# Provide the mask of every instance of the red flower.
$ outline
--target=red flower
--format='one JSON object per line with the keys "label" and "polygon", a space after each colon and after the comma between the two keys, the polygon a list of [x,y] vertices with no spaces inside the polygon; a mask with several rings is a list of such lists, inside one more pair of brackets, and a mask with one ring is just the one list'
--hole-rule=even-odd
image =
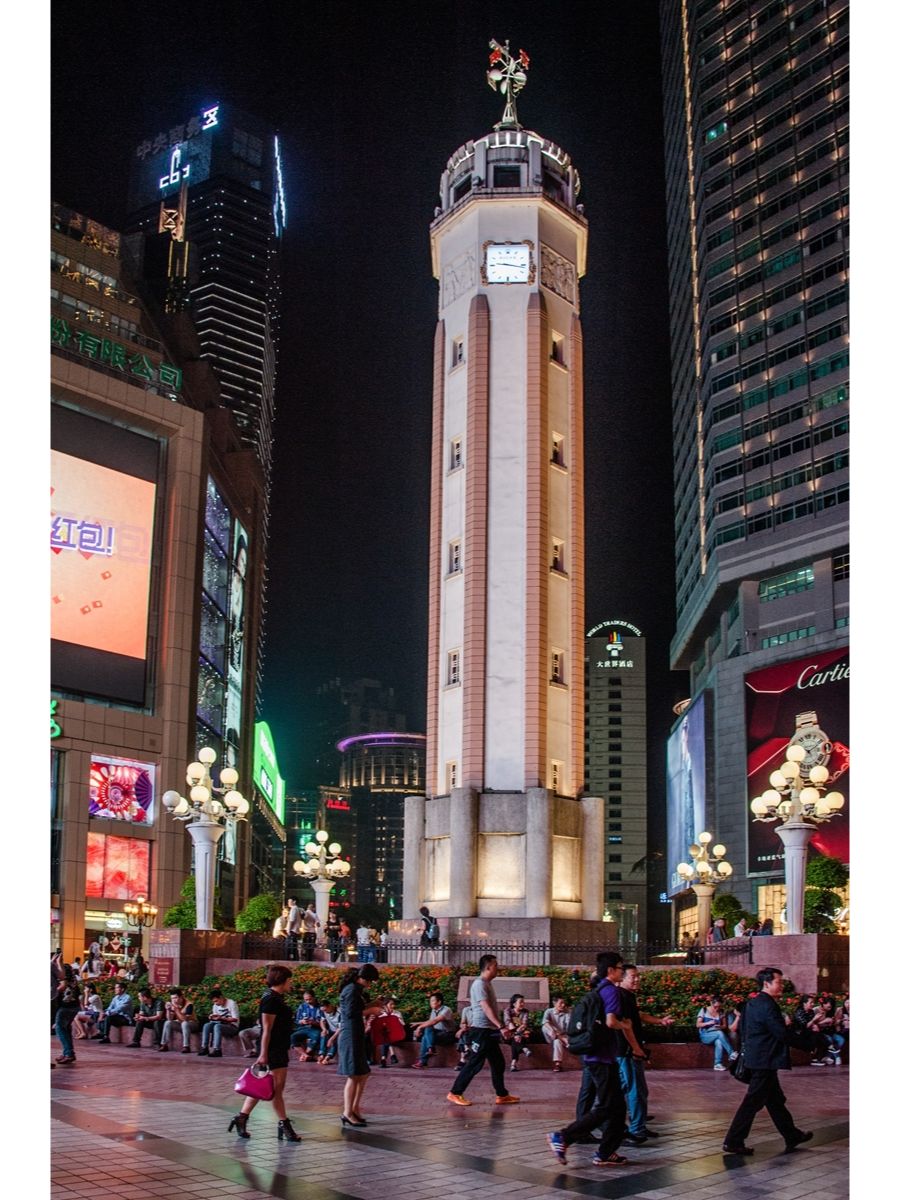
{"label": "red flower", "polygon": [[519,52],[519,60],[522,66],[526,70],[528,70],[530,65],[530,59],[528,55],[524,50],[520,49]]}
{"label": "red flower", "polygon": [[490,64],[493,65],[502,59],[502,51],[498,48],[491,52],[489,59]]}

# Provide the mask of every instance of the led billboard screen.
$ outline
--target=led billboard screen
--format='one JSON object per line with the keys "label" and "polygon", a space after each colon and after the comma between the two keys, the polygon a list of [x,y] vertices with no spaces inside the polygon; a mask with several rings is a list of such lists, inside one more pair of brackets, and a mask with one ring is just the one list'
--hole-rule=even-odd
{"label": "led billboard screen", "polygon": [[846,799],[841,813],[818,827],[810,842],[813,849],[849,864],[849,648],[843,648],[804,657],[748,674],[745,678],[745,711],[747,738],[747,826],[748,874],[783,873],[783,846],[775,831],[777,823],[754,821],[748,802],[769,788],[769,775],[783,763],[788,745],[793,741],[808,747],[808,762],[801,765],[801,773],[818,760],[829,768],[828,790],[838,790]]}
{"label": "led billboard screen", "polygon": [[148,825],[154,822],[154,798],[155,766],[130,760],[93,755],[91,759],[89,797],[89,816],[100,819],[119,820]]}
{"label": "led billboard screen", "polygon": [[148,625],[159,451],[157,441],[54,405],[52,430],[50,547],[51,557],[51,681],[53,688],[139,704],[144,702]]}
{"label": "led billboard screen", "polygon": [[100,833],[89,832],[87,836],[87,848],[86,897],[129,900],[137,895],[149,895],[150,861],[150,841],[132,838],[111,836]]}
{"label": "led billboard screen", "polygon": [[689,848],[704,829],[706,808],[706,712],[704,696],[701,695],[684,713],[667,742],[667,888],[669,897],[685,889],[686,885],[677,872],[677,864],[690,861]]}

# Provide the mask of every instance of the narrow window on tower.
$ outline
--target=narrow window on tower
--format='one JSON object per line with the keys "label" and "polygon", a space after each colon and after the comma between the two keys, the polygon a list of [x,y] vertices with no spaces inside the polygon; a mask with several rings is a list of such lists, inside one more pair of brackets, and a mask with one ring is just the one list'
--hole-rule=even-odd
{"label": "narrow window on tower", "polygon": [[558,792],[562,785],[564,763],[559,760],[551,760],[551,789]]}
{"label": "narrow window on tower", "polygon": [[449,470],[453,470],[462,466],[462,441],[461,437],[455,437],[450,440],[449,447]]}
{"label": "narrow window on tower", "polygon": [[451,540],[448,547],[448,574],[453,574],[461,572],[462,568],[461,563],[461,543],[459,539]]}
{"label": "narrow window on tower", "polygon": [[564,574],[565,569],[564,552],[564,543],[560,540],[554,538],[552,542],[551,565],[551,569]]}
{"label": "narrow window on tower", "polygon": [[553,649],[551,653],[551,667],[550,682],[558,684],[564,684],[564,656],[562,650]]}
{"label": "narrow window on tower", "polygon": [[562,435],[554,432],[551,439],[551,462],[560,467],[565,466],[565,443]]}
{"label": "narrow window on tower", "polygon": [[518,165],[506,164],[502,165],[498,164],[493,167],[493,186],[496,188],[519,188],[521,185],[521,170]]}
{"label": "narrow window on tower", "polygon": [[550,360],[561,366],[565,366],[565,339],[562,335],[552,330],[551,335]]}
{"label": "narrow window on tower", "polygon": [[445,766],[446,776],[446,790],[449,792],[458,786],[458,765],[456,761],[448,761]]}
{"label": "narrow window on tower", "polygon": [[460,682],[460,652],[457,648],[448,652],[447,661],[447,686],[458,685]]}
{"label": "narrow window on tower", "polygon": [[451,350],[451,369],[460,365],[465,361],[464,346],[464,340],[462,335],[453,339]]}

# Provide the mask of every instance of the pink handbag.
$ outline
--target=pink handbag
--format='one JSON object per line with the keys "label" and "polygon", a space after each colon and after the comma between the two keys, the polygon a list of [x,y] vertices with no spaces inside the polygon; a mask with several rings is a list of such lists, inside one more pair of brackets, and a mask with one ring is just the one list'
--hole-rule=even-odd
{"label": "pink handbag", "polygon": [[274,1081],[268,1067],[262,1067],[255,1065],[245,1070],[234,1085],[235,1092],[258,1100],[271,1101],[274,1095],[275,1088]]}

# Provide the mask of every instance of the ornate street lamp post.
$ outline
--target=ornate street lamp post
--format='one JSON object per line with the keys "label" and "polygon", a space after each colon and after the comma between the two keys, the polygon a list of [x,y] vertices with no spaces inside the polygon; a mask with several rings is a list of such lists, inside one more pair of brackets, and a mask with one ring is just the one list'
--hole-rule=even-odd
{"label": "ornate street lamp post", "polygon": [[126,902],[123,907],[128,924],[135,928],[147,928],[155,922],[158,911],[157,906],[149,904],[146,897],[140,894],[135,897],[135,902]]}
{"label": "ornate street lamp post", "polygon": [[844,796],[836,791],[824,792],[831,775],[824,762],[807,767],[808,751],[800,744],[790,744],[786,752],[786,760],[769,778],[771,788],[752,800],[750,806],[756,821],[771,822],[782,818],[782,823],[775,831],[783,842],[785,850],[785,876],[787,900],[787,933],[803,933],[806,866],[809,842],[818,825],[839,814],[844,805]]}
{"label": "ornate street lamp post", "polygon": [[190,799],[183,798],[175,789],[165,792],[161,801],[176,820],[186,822],[194,845],[194,872],[196,883],[196,929],[213,930],[213,906],[215,859],[216,847],[227,825],[246,820],[250,804],[235,788],[239,777],[235,768],[223,767],[219,774],[221,786],[213,786],[210,770],[217,756],[213,749],[206,747],[198,751],[198,760],[189,764],[186,771]]}
{"label": "ornate street lamp post", "polygon": [[679,876],[692,887],[697,899],[698,915],[698,938],[703,945],[711,923],[711,901],[717,885],[730,877],[734,869],[724,858],[727,851],[723,844],[716,844],[709,850],[713,835],[708,832],[701,832],[697,842],[689,847],[691,863],[679,863],[676,869]]}
{"label": "ornate street lamp post", "polygon": [[295,861],[292,866],[296,875],[310,882],[316,897],[316,912],[323,930],[328,920],[329,896],[337,880],[346,878],[351,869],[350,863],[340,858],[342,847],[335,841],[326,847],[329,835],[325,830],[319,830],[315,836],[316,840],[308,842],[303,849],[308,859]]}

